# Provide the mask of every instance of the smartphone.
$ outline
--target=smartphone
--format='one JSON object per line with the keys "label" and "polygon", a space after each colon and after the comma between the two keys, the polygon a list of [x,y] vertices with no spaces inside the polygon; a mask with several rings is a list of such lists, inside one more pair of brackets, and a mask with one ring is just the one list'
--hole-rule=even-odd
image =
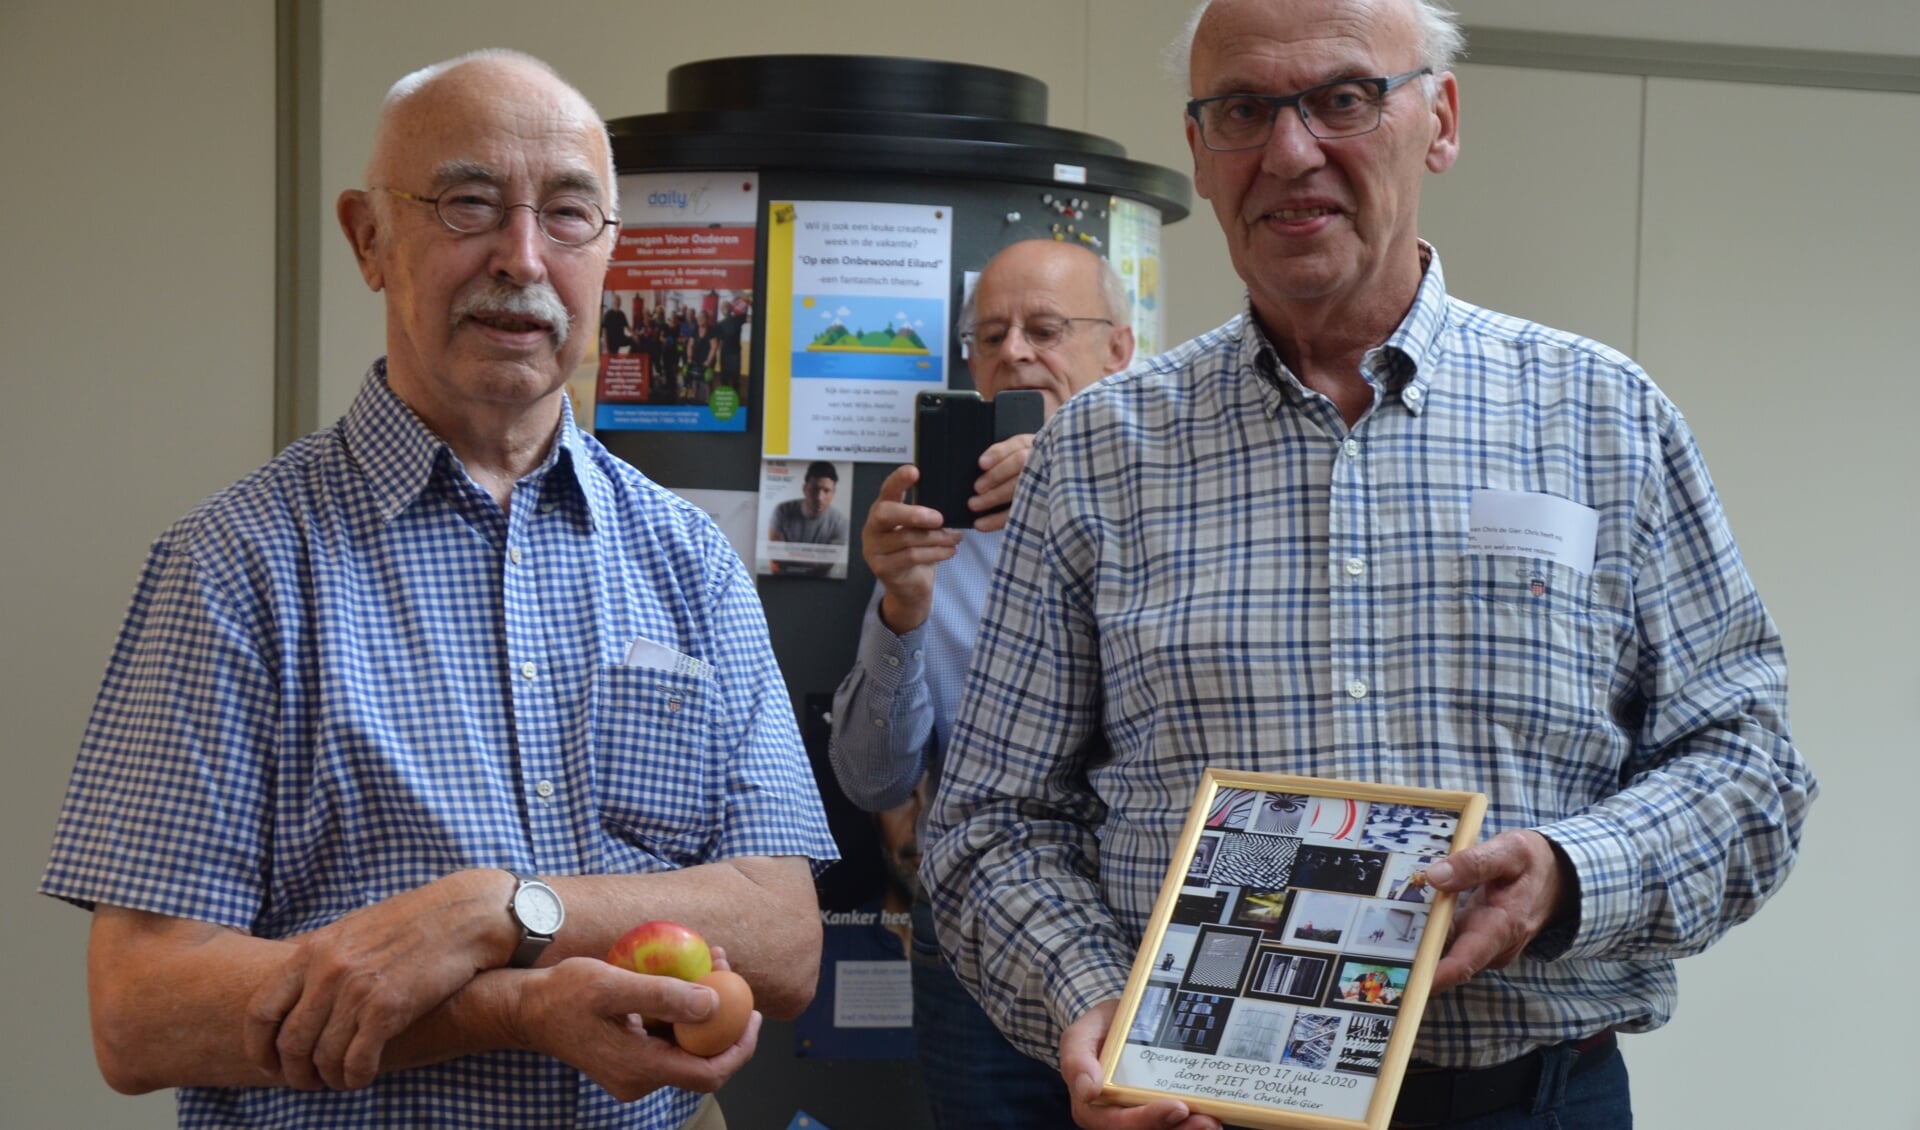
{"label": "smartphone", "polygon": [[940,511],[946,528],[972,528],[977,518],[999,511],[976,513],[966,506],[981,472],[978,461],[988,447],[1012,436],[1037,432],[1044,421],[1044,396],[1036,390],[1008,390],[989,402],[972,390],[925,391],[916,396],[915,463],[920,473],[914,501]]}

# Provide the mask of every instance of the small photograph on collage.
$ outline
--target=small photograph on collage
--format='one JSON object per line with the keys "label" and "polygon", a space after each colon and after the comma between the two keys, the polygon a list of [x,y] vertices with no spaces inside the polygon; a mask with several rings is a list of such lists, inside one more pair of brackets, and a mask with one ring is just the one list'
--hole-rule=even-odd
{"label": "small photograph on collage", "polygon": [[1216,1052],[1235,1001],[1231,996],[1180,991],[1176,993],[1156,1046],[1211,1055]]}
{"label": "small photograph on collage", "polygon": [[1354,1015],[1349,1018],[1336,1065],[1336,1070],[1360,1074],[1378,1075],[1393,1028],[1393,1020],[1385,1017]]}
{"label": "small photograph on collage", "polygon": [[1247,789],[1220,789],[1212,799],[1205,824],[1206,828],[1245,831],[1249,826],[1261,793]]}
{"label": "small photograph on collage", "polygon": [[1324,997],[1336,960],[1336,955],[1277,948],[1263,947],[1258,953],[1246,990],[1248,996],[1274,1000],[1311,1004],[1319,1004]]}
{"label": "small photograph on collage", "polygon": [[1458,826],[1458,814],[1451,811],[1413,805],[1375,802],[1370,805],[1362,837],[1365,846],[1385,851],[1419,854],[1443,854],[1451,851],[1453,838]]}
{"label": "small photograph on collage", "polygon": [[1184,977],[1198,933],[1197,928],[1192,926],[1170,925],[1165,931],[1150,970],[1149,979],[1177,982]]}
{"label": "small photograph on collage", "polygon": [[1230,915],[1230,924],[1260,930],[1270,939],[1279,940],[1284,923],[1289,892],[1285,890],[1242,889]]}
{"label": "small photograph on collage", "polygon": [[1327,1005],[1392,1015],[1398,1008],[1404,995],[1412,968],[1407,963],[1345,958],[1340,962],[1333,993],[1327,1000]]}
{"label": "small photograph on collage", "polygon": [[1427,904],[1433,901],[1434,891],[1425,882],[1425,869],[1440,859],[1441,855],[1411,855],[1396,853],[1391,856],[1386,869],[1385,885],[1382,891],[1383,898],[1399,902]]}
{"label": "small photograph on collage", "polygon": [[1207,885],[1214,859],[1223,834],[1215,831],[1202,834],[1197,841],[1194,854],[1189,863],[1186,884],[1200,886]]}
{"label": "small photograph on collage", "polygon": [[1219,1055],[1271,1064],[1278,1061],[1282,1042],[1290,1032],[1296,1009],[1291,1006],[1243,1001],[1236,1006],[1220,1045]]}
{"label": "small photograph on collage", "polygon": [[1294,893],[1281,939],[1285,945],[1334,950],[1345,947],[1351,934],[1351,925],[1358,909],[1366,900],[1354,896],[1317,891],[1299,890]]}
{"label": "small photograph on collage", "polygon": [[1238,994],[1245,983],[1248,971],[1262,936],[1258,931],[1219,926],[1204,926],[1199,928],[1199,934],[1181,988],[1194,991],[1210,991]]}
{"label": "small photograph on collage", "polygon": [[1414,955],[1425,929],[1429,913],[1427,905],[1377,900],[1372,900],[1362,906],[1356,919],[1346,948],[1352,952],[1410,958]]}
{"label": "small photograph on collage", "polygon": [[1300,835],[1309,842],[1316,843],[1359,846],[1369,802],[1337,798],[1312,798],[1300,828]]}
{"label": "small photograph on collage", "polygon": [[1298,838],[1245,832],[1225,840],[1216,854],[1211,880],[1216,884],[1279,890],[1290,885],[1294,861],[1301,844]]}
{"label": "small photograph on collage", "polygon": [[1127,1037],[1128,1042],[1150,1044],[1161,1027],[1176,989],[1172,984],[1150,982],[1145,987]]}
{"label": "small photograph on collage", "polygon": [[1221,922],[1230,893],[1220,889],[1197,890],[1184,887],[1177,896],[1171,915],[1171,922],[1184,925],[1197,925]]}
{"label": "small photograph on collage", "polygon": [[1273,792],[1260,793],[1252,819],[1251,830],[1257,832],[1290,836],[1298,835],[1302,821],[1312,798],[1306,796]]}
{"label": "small photograph on collage", "polygon": [[1290,881],[1292,886],[1360,895],[1372,896],[1377,894],[1389,859],[1388,853],[1350,848],[1311,844],[1303,844],[1296,855]]}
{"label": "small photograph on collage", "polygon": [[1302,1010],[1295,1016],[1292,1027],[1285,1041],[1279,1062],[1284,1065],[1300,1067],[1316,1071],[1327,1070],[1332,1066],[1336,1047],[1345,1018],[1335,1014]]}

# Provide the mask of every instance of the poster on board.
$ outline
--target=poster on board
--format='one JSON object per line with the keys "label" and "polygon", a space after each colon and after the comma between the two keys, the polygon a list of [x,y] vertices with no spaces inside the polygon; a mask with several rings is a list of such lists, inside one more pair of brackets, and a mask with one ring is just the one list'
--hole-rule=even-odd
{"label": "poster on board", "polygon": [[1136,356],[1144,358],[1162,352],[1164,348],[1164,306],[1161,295],[1160,249],[1161,217],[1158,208],[1136,201],[1114,197],[1110,209],[1108,260],[1121,278],[1129,297],[1136,347]]}
{"label": "poster on board", "polygon": [[595,430],[745,432],[752,411],[749,403],[753,285],[759,179],[756,174],[711,172],[627,175],[619,179],[621,226],[603,292],[593,418]]}
{"label": "poster on board", "polygon": [[852,482],[853,463],[824,460],[766,460],[762,462],[759,537],[756,553],[756,573],[766,575],[844,579],[847,574],[851,524],[851,492],[839,489],[842,482]]}
{"label": "poster on board", "polygon": [[764,454],[767,458],[847,460],[900,463],[912,460],[913,397],[920,391],[946,387],[952,208],[934,205],[857,202],[777,201],[768,204],[768,242]]}

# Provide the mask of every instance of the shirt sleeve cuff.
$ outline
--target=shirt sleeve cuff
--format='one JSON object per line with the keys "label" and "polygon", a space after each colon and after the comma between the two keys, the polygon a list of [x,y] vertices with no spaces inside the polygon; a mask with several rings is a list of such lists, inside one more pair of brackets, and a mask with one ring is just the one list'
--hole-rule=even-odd
{"label": "shirt sleeve cuff", "polygon": [[1132,955],[1116,954],[1095,939],[1087,939],[1054,957],[1046,976],[1046,1005],[1058,1030],[1062,1031],[1099,1003],[1123,996],[1131,967]]}
{"label": "shirt sleeve cuff", "polygon": [[902,635],[896,635],[881,622],[876,610],[866,618],[860,638],[858,660],[870,685],[870,691],[878,700],[890,702],[903,684],[910,684],[921,679],[926,628],[924,624]]}
{"label": "shirt sleeve cuff", "polygon": [[1567,957],[1605,957],[1614,939],[1631,930],[1639,911],[1638,866],[1631,840],[1617,824],[1596,813],[1585,813],[1537,829],[1570,865],[1577,884],[1574,913],[1540,933],[1528,947],[1528,954],[1546,961]]}

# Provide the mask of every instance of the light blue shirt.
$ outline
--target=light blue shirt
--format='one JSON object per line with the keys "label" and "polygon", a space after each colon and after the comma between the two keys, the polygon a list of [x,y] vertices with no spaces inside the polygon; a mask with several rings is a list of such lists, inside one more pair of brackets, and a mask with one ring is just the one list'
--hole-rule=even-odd
{"label": "light blue shirt", "polygon": [[[658,872],[738,856],[836,857],[751,578],[702,511],[653,484],[564,419],[546,463],[516,483],[508,514],[468,477],[456,456],[390,392],[377,362],[346,416],[193,510],[154,544],[83,741],[40,890],[91,908],[97,902],[219,924],[273,939],[300,933],[463,868],[498,867],[550,876]],[[354,1093],[188,1088],[179,1091],[181,1125],[271,1127],[473,1125],[675,1127],[699,1097],[666,1089],[626,1107],[574,1069],[535,1053],[502,1051],[389,1075]],[[694,674],[621,666],[637,636],[713,665]]]}
{"label": "light blue shirt", "polygon": [[[1204,768],[1263,771],[1487,793],[1486,834],[1535,827],[1564,849],[1578,877],[1580,919],[1571,936],[1543,937],[1516,964],[1429,999],[1415,1054],[1445,1066],[1484,1066],[1613,1025],[1639,1032],[1666,1022],[1678,992],[1673,960],[1698,951],[1757,910],[1789,873],[1816,784],[1787,733],[1785,660],[1776,631],[1746,573],[1698,449],[1680,413],[1631,360],[1596,343],[1449,298],[1436,255],[1402,324],[1362,365],[1376,402],[1354,425],[1284,369],[1249,314],[1070,400],[1040,434],[1015,501],[928,829],[925,866],[944,952],[996,1022],[1032,1055],[1056,1048],[1060,1027],[1122,990]],[[1598,514],[1592,565],[1469,550],[1468,507],[1477,489],[1549,494]]]}
{"label": "light blue shirt", "polygon": [[[878,612],[885,587],[876,583],[863,623],[856,662],[835,694],[830,759],[842,791],[863,810],[879,812],[903,803],[926,774],[930,790],[938,785],[942,752],[948,744],[1003,531],[964,530],[954,556],[939,565],[928,620],[911,631],[896,635],[881,622]],[[923,830],[927,814],[923,809],[918,820]]]}

